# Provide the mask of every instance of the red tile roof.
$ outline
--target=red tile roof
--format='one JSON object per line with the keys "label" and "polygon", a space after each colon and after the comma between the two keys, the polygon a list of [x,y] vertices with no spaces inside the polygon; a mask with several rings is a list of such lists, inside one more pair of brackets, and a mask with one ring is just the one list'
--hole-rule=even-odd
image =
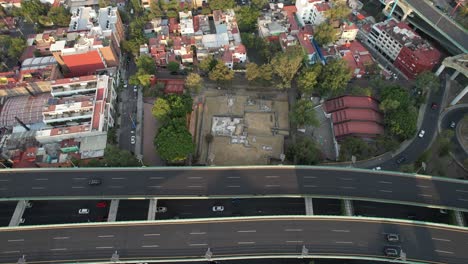
{"label": "red tile roof", "polygon": [[304,34],[303,32],[299,32],[298,37],[298,41],[299,39],[300,44],[306,52],[309,55],[313,54],[317,51],[316,50],[311,43],[310,39],[308,34]]}
{"label": "red tile roof", "polygon": [[332,119],[334,124],[350,121],[352,120],[357,121],[372,121],[378,123],[383,123],[383,116],[381,113],[371,109],[365,109],[350,108],[346,109],[340,110],[330,113],[332,114]]}
{"label": "red tile roof", "polygon": [[106,68],[105,67],[101,58],[99,55],[98,51],[94,50],[95,51],[90,51],[86,53],[69,55],[62,56],[62,58],[65,63],[70,71],[68,75],[70,77],[92,74],[97,70]]}
{"label": "red tile roof", "polygon": [[328,113],[347,108],[367,108],[372,109],[379,112],[379,105],[378,101],[371,97],[365,96],[343,96],[335,98],[325,101],[325,108]]}
{"label": "red tile roof", "polygon": [[376,135],[380,135],[384,134],[384,130],[383,126],[377,123],[373,122],[350,121],[342,123],[333,125],[335,137],[337,138],[341,138],[345,136],[352,136],[350,135],[365,137],[375,137]]}

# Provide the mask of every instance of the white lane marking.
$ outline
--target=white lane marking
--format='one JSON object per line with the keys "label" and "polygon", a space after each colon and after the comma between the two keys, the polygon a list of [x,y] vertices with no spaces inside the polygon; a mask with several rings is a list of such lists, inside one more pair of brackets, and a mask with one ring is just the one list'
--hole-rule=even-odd
{"label": "white lane marking", "polygon": [[355,189],[355,187],[351,186],[342,186],[339,188],[346,189]]}
{"label": "white lane marking", "polygon": [[315,179],[318,177],[314,176],[304,176],[305,179]]}
{"label": "white lane marking", "polygon": [[190,235],[202,235],[206,234],[206,232],[191,232]]}
{"label": "white lane marking", "polygon": [[424,188],[429,188],[429,186],[425,185],[417,185],[417,187]]}
{"label": "white lane marking", "polygon": [[153,180],[154,179],[164,179],[164,177],[150,177],[149,179]]}
{"label": "white lane marking", "polygon": [[351,181],[355,179],[351,178],[349,178],[339,177],[339,179],[347,181]]}
{"label": "white lane marking", "polygon": [[249,241],[247,242],[237,242],[237,244],[242,245],[246,245],[251,244],[249,245],[254,244],[256,243],[254,242]]}
{"label": "white lane marking", "polygon": [[5,182],[9,181],[9,179],[0,179],[0,182]]}
{"label": "white lane marking", "polygon": [[391,193],[392,193],[392,190],[379,190],[380,192]]}
{"label": "white lane marking", "polygon": [[111,249],[114,247],[112,246],[102,246],[98,247],[94,247],[97,249]]}
{"label": "white lane marking", "polygon": [[428,197],[432,197],[432,195],[426,194],[418,194],[419,196]]}
{"label": "white lane marking", "polygon": [[451,240],[439,238],[432,238],[432,240],[440,241],[447,242],[451,242]]}
{"label": "white lane marking", "polygon": [[286,229],[283,231],[290,232],[301,232],[304,230],[302,229]]}
{"label": "white lane marking", "polygon": [[123,188],[123,186],[109,186],[109,188]]}
{"label": "white lane marking", "polygon": [[160,188],[163,186],[157,185],[155,186],[148,186],[146,187],[153,188]]}
{"label": "white lane marking", "polygon": [[241,177],[239,176],[229,176],[226,178],[231,179],[237,179]]}
{"label": "white lane marking", "polygon": [[297,240],[293,241],[284,241],[287,243],[303,243],[303,241]]}
{"label": "white lane marking", "polygon": [[1,188],[0,189],[1,190],[7,190],[7,188],[3,187]]}
{"label": "white lane marking", "polygon": [[52,239],[57,240],[62,240],[69,239],[69,237],[55,237]]}
{"label": "white lane marking", "polygon": [[309,188],[315,188],[318,186],[314,185],[304,185],[304,187]]}
{"label": "white lane marking", "polygon": [[156,248],[160,246],[158,245],[143,245],[140,247],[145,248]]}
{"label": "white lane marking", "polygon": [[236,232],[240,233],[254,233],[257,231],[255,230],[240,230]]}
{"label": "white lane marking", "polygon": [[265,176],[265,178],[279,178],[279,176]]}
{"label": "white lane marking", "polygon": [[68,249],[66,248],[54,248],[49,250],[53,251],[65,251]]}
{"label": "white lane marking", "polygon": [[117,177],[113,178],[110,179],[114,180],[123,180],[127,178],[125,177]]}
{"label": "white lane marking", "polygon": [[386,184],[392,184],[392,182],[384,181],[379,181],[379,183]]}
{"label": "white lane marking", "polygon": [[455,254],[453,252],[440,250],[435,250],[435,252],[449,254]]}
{"label": "white lane marking", "polygon": [[158,233],[151,233],[153,234],[147,233],[149,234],[144,234],[144,236],[160,236],[160,234]]}
{"label": "white lane marking", "polygon": [[207,246],[207,244],[202,244],[204,243],[200,244],[189,244],[189,246]]}
{"label": "white lane marking", "polygon": [[353,242],[349,241],[335,241],[335,243],[340,244],[353,244]]}
{"label": "white lane marking", "polygon": [[240,188],[240,186],[238,185],[230,185],[226,187],[230,188]]}
{"label": "white lane marking", "polygon": [[192,177],[188,177],[188,179],[201,179],[204,177],[194,176],[190,176]]}
{"label": "white lane marking", "polygon": [[456,190],[456,192],[459,192],[468,193],[468,190]]}
{"label": "white lane marking", "polygon": [[8,240],[8,242],[22,242],[25,240],[23,239],[11,239],[13,240]]}
{"label": "white lane marking", "polygon": [[74,180],[86,180],[87,178],[78,177],[76,178],[71,178]]}
{"label": "white lane marking", "polygon": [[202,188],[202,186],[200,185],[191,185],[186,187],[190,188]]}
{"label": "white lane marking", "polygon": [[6,254],[18,253],[21,251],[14,250],[16,251],[4,251],[1,253]]}
{"label": "white lane marking", "polygon": [[81,186],[72,186],[72,189],[82,189],[85,187]]}
{"label": "white lane marking", "polygon": [[41,181],[46,181],[49,179],[47,178],[38,178],[34,180]]}
{"label": "white lane marking", "polygon": [[38,190],[39,189],[45,189],[45,187],[32,187],[32,189]]}
{"label": "white lane marking", "polygon": [[346,233],[351,231],[349,230],[330,230],[333,232],[346,232]]}
{"label": "white lane marking", "polygon": [[102,238],[111,238],[115,236],[113,235],[100,235],[97,237]]}
{"label": "white lane marking", "polygon": [[458,200],[468,202],[468,199],[458,198]]}
{"label": "white lane marking", "polygon": [[269,188],[280,187],[280,185],[265,185],[265,187]]}

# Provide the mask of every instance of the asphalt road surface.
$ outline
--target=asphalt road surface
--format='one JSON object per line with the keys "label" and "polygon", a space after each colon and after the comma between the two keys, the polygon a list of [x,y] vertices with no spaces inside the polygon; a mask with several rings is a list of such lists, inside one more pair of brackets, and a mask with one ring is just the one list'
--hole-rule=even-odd
{"label": "asphalt road surface", "polygon": [[426,263],[468,264],[468,229],[456,227],[424,225],[386,221],[382,222],[368,219],[332,219],[324,217],[294,218],[288,217],[278,218],[266,219],[243,219],[182,222],[136,222],[131,225],[119,224],[89,225],[85,228],[75,225],[52,227],[40,229],[24,228],[8,229],[0,229],[0,263],[16,263],[20,256],[25,255],[28,263],[70,262],[87,260],[91,262],[108,261],[116,250],[121,260],[168,259],[180,258],[186,260],[197,258],[204,258],[209,247],[212,259],[217,257],[232,256],[300,255],[304,245],[308,251],[308,255],[360,256],[390,259],[383,255],[383,247],[391,244],[384,239],[387,233],[399,233],[402,242],[393,244],[403,250],[408,261],[418,261]]}
{"label": "asphalt road surface", "polygon": [[[402,152],[398,155],[380,165],[382,170],[397,171],[400,165],[412,163],[416,161],[419,158],[423,151],[427,149],[430,145],[434,134],[437,133],[437,129],[440,109],[432,109],[431,104],[436,103],[439,107],[441,104],[443,92],[445,88],[445,81],[443,78],[441,82],[441,87],[436,93],[432,93],[430,97],[426,106],[424,118],[420,130],[416,132],[418,134],[421,130],[425,130],[425,134],[423,138],[420,138],[416,135],[414,139],[408,147]],[[406,157],[406,161],[401,164],[397,164],[397,160],[402,157]]]}
{"label": "asphalt road surface", "polygon": [[120,200],[119,203],[116,220],[119,221],[130,221],[143,220],[147,220],[149,207],[149,200]]}
{"label": "asphalt road surface", "polygon": [[[119,132],[120,132],[119,139],[119,148],[134,152],[135,144],[131,144],[131,136],[136,136],[135,131],[137,119],[137,92],[134,92],[133,85],[128,84],[127,88],[123,88],[120,94],[120,99],[122,103],[122,108],[118,110],[120,111],[121,120]],[[135,61],[132,58],[128,63],[127,69],[126,73],[127,77],[123,79],[128,82],[128,78],[135,73],[136,69]]]}
{"label": "asphalt road surface", "polygon": [[15,210],[17,203],[18,202],[0,202],[0,226],[8,226],[12,216]]}
{"label": "asphalt road surface", "polygon": [[[292,198],[256,199],[216,199],[184,200],[158,200],[158,207],[167,207],[167,212],[155,214],[157,219],[190,218],[224,217],[276,215],[305,215],[305,202],[303,198]],[[213,206],[223,206],[224,211],[213,211]]]}
{"label": "asphalt road surface", "polygon": [[[450,126],[451,122],[455,122],[458,126],[458,124],[463,117],[468,114],[468,107],[466,108],[461,108],[450,111],[445,115],[443,120],[441,122],[441,126],[442,130],[449,129],[453,129]],[[451,151],[458,159],[462,161],[468,158],[468,154],[464,151],[455,135],[452,139],[452,147],[453,147]],[[468,175],[460,175],[460,177],[468,177]]]}
{"label": "asphalt road surface", "polygon": [[[0,199],[49,200],[55,198],[69,197],[75,199],[100,199],[124,197],[156,197],[160,198],[169,197],[188,198],[202,196],[228,198],[255,195],[259,197],[270,196],[288,196],[305,195],[322,198],[345,198],[365,200],[374,199],[381,201],[411,203],[415,205],[432,205],[464,211],[468,211],[468,181],[399,174],[366,170],[324,167],[288,167],[272,166],[266,167],[226,168],[216,167],[168,168],[164,167],[158,168],[65,169],[0,170],[0,178],[3,187],[0,191]],[[103,183],[98,186],[90,186],[87,181],[92,178],[100,178]]]}
{"label": "asphalt road surface", "polygon": [[341,206],[341,200],[335,199],[313,199],[313,207],[314,215],[342,215]]}

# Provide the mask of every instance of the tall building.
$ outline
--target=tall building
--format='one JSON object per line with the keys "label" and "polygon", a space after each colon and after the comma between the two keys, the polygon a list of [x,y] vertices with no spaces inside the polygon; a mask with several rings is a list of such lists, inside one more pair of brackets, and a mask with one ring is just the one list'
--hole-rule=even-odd
{"label": "tall building", "polygon": [[435,65],[439,63],[441,56],[440,52],[429,43],[418,35],[406,24],[398,21],[394,19],[390,19],[373,25],[367,39],[368,43],[374,47],[379,52],[390,61],[404,74],[409,78],[413,79],[420,73],[424,71],[429,71],[433,69]]}
{"label": "tall building", "polygon": [[325,12],[331,8],[328,1],[322,0],[297,0],[295,5],[297,9],[297,17],[302,25],[307,24],[318,25],[322,23],[326,20]]}

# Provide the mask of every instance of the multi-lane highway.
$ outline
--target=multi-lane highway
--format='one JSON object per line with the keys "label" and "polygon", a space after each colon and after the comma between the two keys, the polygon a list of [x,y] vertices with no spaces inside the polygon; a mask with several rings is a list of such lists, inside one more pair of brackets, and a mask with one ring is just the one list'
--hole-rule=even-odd
{"label": "multi-lane highway", "polygon": [[[51,199],[92,199],[142,197],[176,198],[217,197],[266,196],[287,197],[308,196],[326,198],[346,198],[362,200],[375,200],[426,206],[439,206],[468,212],[468,181],[393,173],[356,169],[321,167],[267,166],[263,167],[224,168],[220,167],[149,168],[109,169],[74,169],[4,170],[0,171],[0,200],[26,199],[30,200]],[[97,178],[103,180],[100,186],[88,186],[88,179]]]}
{"label": "multi-lane highway", "polygon": [[[15,263],[21,255],[25,255],[27,263],[49,263],[53,262],[70,263],[75,261],[92,262],[109,261],[116,250],[120,260],[156,260],[181,259],[187,261],[191,259],[203,259],[209,247],[212,259],[224,257],[278,256],[280,255],[301,256],[304,245],[308,252],[305,256],[334,256],[367,257],[383,259],[391,259],[383,255],[384,246],[394,246],[402,249],[408,261],[437,264],[441,263],[460,264],[468,264],[468,229],[464,228],[382,220],[321,217],[276,217],[251,219],[247,218],[211,220],[198,220],[182,222],[132,222],[132,225],[124,224],[84,225],[54,226],[34,229],[30,228],[0,228],[0,263]],[[401,242],[396,243],[388,242],[385,236],[390,233],[400,234]]]}

